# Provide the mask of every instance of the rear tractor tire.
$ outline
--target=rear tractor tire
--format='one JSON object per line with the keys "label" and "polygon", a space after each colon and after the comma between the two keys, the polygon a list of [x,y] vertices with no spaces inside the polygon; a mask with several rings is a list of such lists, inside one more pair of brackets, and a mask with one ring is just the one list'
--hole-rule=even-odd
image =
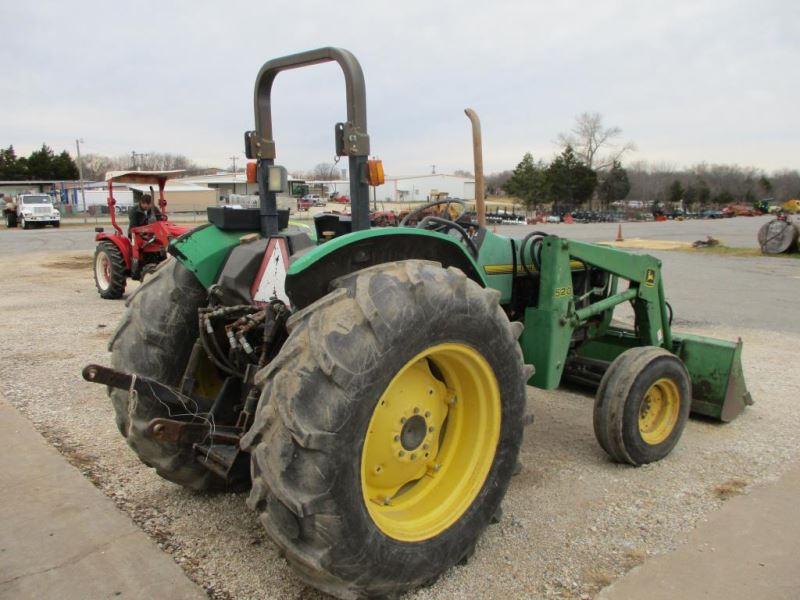
{"label": "rear tractor tire", "polygon": [[290,336],[277,357],[255,377],[263,390],[253,426],[241,442],[251,453],[252,487],[248,502],[298,575],[310,585],[341,598],[391,597],[436,580],[444,571],[470,556],[480,535],[497,514],[516,464],[523,433],[527,373],[516,338],[519,332],[498,305],[498,294],[467,279],[461,271],[422,261],[406,261],[374,266],[336,280],[333,292],[292,316],[289,322]]}
{"label": "rear tractor tire", "polygon": [[15,212],[9,211],[5,211],[5,221],[7,228],[17,228],[17,216]]}
{"label": "rear tractor tire", "polygon": [[638,466],[660,460],[668,455],[677,443],[687,422],[691,404],[691,381],[687,369],[680,359],[668,351],[657,347],[648,346],[628,349],[616,358],[605,373],[597,392],[594,409],[594,429],[597,440],[610,457],[617,462]]}
{"label": "rear tractor tire", "polygon": [[[116,369],[152,378],[167,385],[179,386],[194,343],[198,336],[198,308],[206,303],[206,291],[193,274],[177,261],[173,260],[166,264],[137,289],[129,301],[128,308],[109,345],[112,355],[112,366]],[[165,405],[141,396],[133,403],[127,390],[109,388],[109,395],[115,410],[117,427],[143,463],[155,469],[158,474],[165,479],[194,490],[211,490],[224,488],[224,483],[196,460],[192,446],[155,441],[143,435],[147,425],[153,418],[170,418],[170,409]]]}
{"label": "rear tractor tire", "polygon": [[123,296],[126,285],[126,267],[124,259],[119,249],[113,242],[101,241],[96,248],[93,264],[94,268],[94,281],[99,294],[103,299],[118,299]]}

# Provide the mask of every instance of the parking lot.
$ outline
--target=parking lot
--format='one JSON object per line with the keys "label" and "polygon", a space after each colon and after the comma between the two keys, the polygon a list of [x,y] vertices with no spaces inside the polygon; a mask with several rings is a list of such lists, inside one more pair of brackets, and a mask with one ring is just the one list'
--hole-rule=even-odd
{"label": "parking lot", "polygon": [[[636,469],[611,463],[595,441],[592,429],[592,399],[579,390],[540,391],[529,387],[529,409],[537,418],[527,431],[521,458],[525,468],[512,482],[501,522],[489,528],[468,564],[450,570],[439,582],[412,595],[416,598],[575,597],[589,596],[647,557],[674,549],[683,534],[724,502],[726,486],[747,490],[775,479],[800,457],[800,418],[795,403],[800,377],[795,366],[800,340],[800,262],[789,258],[734,257],[697,252],[653,251],[663,261],[667,295],[675,310],[675,329],[727,339],[744,339],[744,372],[755,403],[736,421],[727,425],[692,419],[676,451],[662,462]],[[106,344],[124,309],[124,301],[101,301],[93,286],[90,257],[94,244],[91,228],[65,227],[59,230],[0,230],[0,278],[3,282],[0,311],[3,334],[0,338],[0,390],[65,457],[109,497],[214,598],[319,598],[321,594],[300,584],[245,505],[245,494],[202,495],[189,492],[162,480],[137,460],[119,435],[103,388],[83,382],[79,374],[85,363],[108,363]],[[761,218],[725,220],[622,224],[625,238],[691,241],[712,235],[731,247],[753,247]],[[557,234],[590,241],[613,240],[617,224],[536,226]],[[534,226],[499,226],[499,232],[523,235]]]}

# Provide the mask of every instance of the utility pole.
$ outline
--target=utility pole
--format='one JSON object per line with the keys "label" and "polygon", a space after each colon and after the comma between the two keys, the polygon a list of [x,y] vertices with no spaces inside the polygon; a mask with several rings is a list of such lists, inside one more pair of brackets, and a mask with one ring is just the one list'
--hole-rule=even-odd
{"label": "utility pole", "polygon": [[233,193],[235,196],[236,192],[236,164],[237,158],[234,154],[234,156],[229,157],[232,162],[233,182]]}
{"label": "utility pole", "polygon": [[80,144],[85,141],[81,138],[76,139],[77,160],[79,172],[79,182],[81,193],[83,209],[83,213],[84,223],[87,223],[87,209],[86,204],[84,184],[83,177],[82,165],[82,161],[80,151]]}

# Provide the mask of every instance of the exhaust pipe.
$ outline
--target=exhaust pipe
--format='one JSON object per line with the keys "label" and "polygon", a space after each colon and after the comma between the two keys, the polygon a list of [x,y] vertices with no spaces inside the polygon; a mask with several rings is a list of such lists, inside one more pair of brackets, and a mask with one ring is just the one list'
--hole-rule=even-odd
{"label": "exhaust pipe", "polygon": [[475,193],[476,209],[479,226],[486,227],[486,215],[484,193],[484,181],[482,151],[482,141],[480,120],[476,112],[470,108],[466,108],[465,113],[470,120],[472,125],[473,151],[475,182]]}

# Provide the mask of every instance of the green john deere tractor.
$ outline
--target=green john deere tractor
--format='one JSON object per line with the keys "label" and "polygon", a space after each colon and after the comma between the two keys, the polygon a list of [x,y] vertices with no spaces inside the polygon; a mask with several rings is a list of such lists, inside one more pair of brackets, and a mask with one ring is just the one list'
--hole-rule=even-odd
{"label": "green john deere tractor", "polygon": [[[311,585],[342,598],[395,595],[430,582],[470,555],[483,530],[496,518],[516,465],[526,422],[526,384],[550,390],[566,379],[597,388],[593,422],[599,443],[614,461],[639,465],[664,458],[677,443],[690,412],[728,422],[750,402],[741,371],[741,343],[673,333],[658,259],[532,231],[522,239],[504,238],[486,229],[482,199],[473,218],[459,201],[446,199],[410,213],[399,227],[371,229],[368,190],[380,169],[369,160],[364,78],[358,61],[346,50],[326,48],[268,61],[258,74],[255,90],[255,130],[245,134],[247,156],[256,159],[260,209],[209,208],[209,223],[171,242],[170,259],[128,299],[128,310],[110,342],[112,368],[90,365],[83,370],[85,379],[107,385],[120,430],[141,460],[164,478],[195,490],[250,489],[248,503],[299,576]],[[276,165],[270,106],[272,84],[279,71],[335,60],[345,74],[348,121],[335,126],[337,155],[349,157],[352,214],[318,214],[313,229],[288,225],[288,214],[277,209],[276,195],[286,189],[286,171]],[[611,320],[615,306],[631,303],[636,325],[626,328]]]}

